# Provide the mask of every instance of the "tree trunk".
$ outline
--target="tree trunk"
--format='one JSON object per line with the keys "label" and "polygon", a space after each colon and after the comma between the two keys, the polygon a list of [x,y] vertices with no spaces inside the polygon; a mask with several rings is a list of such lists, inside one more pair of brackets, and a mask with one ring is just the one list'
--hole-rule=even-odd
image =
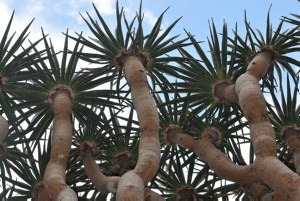
{"label": "tree trunk", "polygon": [[54,113],[53,128],[52,146],[50,155],[50,159],[47,165],[44,175],[44,185],[49,196],[53,200],[68,200],[72,201],[77,199],[76,193],[66,184],[66,164],[70,150],[71,146],[72,135],[73,129],[70,117],[72,109],[72,101],[68,93],[64,90],[60,90],[55,93],[53,99],[52,105]]}
{"label": "tree trunk", "polygon": [[[144,196],[144,188],[147,184],[155,175],[159,167],[160,159],[159,125],[159,116],[156,107],[149,90],[145,68],[138,56],[126,56],[124,58],[123,67],[124,73],[131,90],[132,101],[137,113],[137,115],[141,130],[141,135],[140,140],[138,161],[133,171],[121,176],[129,179],[121,178],[117,191],[117,200],[140,200],[140,195],[136,193],[133,194],[128,191],[132,189],[133,181],[138,182],[142,181],[142,184],[135,186],[136,192],[140,192]],[[119,192],[123,192],[120,195]]]}

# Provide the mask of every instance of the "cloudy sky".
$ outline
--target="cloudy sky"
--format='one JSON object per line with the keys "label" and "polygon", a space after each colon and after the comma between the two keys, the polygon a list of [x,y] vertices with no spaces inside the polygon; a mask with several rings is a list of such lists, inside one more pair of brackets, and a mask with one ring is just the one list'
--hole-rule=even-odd
{"label": "cloudy sky", "polygon": [[[248,20],[250,21],[253,28],[257,28],[264,32],[266,25],[266,16],[271,6],[271,21],[275,30],[282,16],[291,17],[291,13],[300,15],[300,2],[296,0],[218,0],[143,0],[144,22],[145,27],[151,27],[155,22],[161,13],[170,7],[164,17],[163,28],[168,26],[177,19],[183,17],[171,32],[172,36],[179,34],[185,37],[184,29],[192,33],[198,41],[205,41],[207,37],[209,34],[209,28],[208,21],[213,19],[216,25],[217,30],[221,32],[224,21],[227,23],[229,31],[235,28],[237,23],[239,33],[244,30],[244,16],[246,11]],[[92,4],[93,2],[109,26],[114,30],[116,23],[115,12],[116,0],[17,0],[0,0],[0,39],[2,35],[13,11],[15,11],[11,32],[15,31],[19,34],[33,18],[34,21],[30,28],[29,40],[34,41],[42,38],[41,26],[47,35],[48,34],[52,41],[56,51],[62,50],[64,36],[62,33],[69,29],[69,34],[75,36],[75,32],[79,32],[83,31],[84,36],[92,36],[89,31],[87,26],[79,13],[86,17],[86,12],[96,19]],[[139,8],[140,0],[119,0],[119,5],[124,8],[126,17],[129,21],[134,17]],[[207,43],[203,42],[202,46],[206,45]]]}
{"label": "cloudy sky", "polygon": [[[247,10],[247,16],[254,28],[264,29],[266,22],[266,15],[272,3],[271,13],[272,21],[275,27],[282,16],[289,16],[289,13],[299,13],[300,3],[296,0],[253,0],[249,1],[237,0],[191,0],[187,1],[179,0],[143,0],[143,8],[145,15],[145,24],[150,26],[154,24],[156,19],[166,8],[170,7],[165,16],[163,25],[167,26],[182,15],[183,17],[174,30],[172,34],[184,34],[183,29],[186,29],[196,36],[198,40],[204,41],[209,33],[208,24],[208,20],[212,18],[216,24],[218,30],[221,30],[224,19],[228,25],[229,30],[234,28],[236,21],[241,30],[243,27],[244,10]],[[113,28],[115,27],[115,0],[15,0],[0,0],[0,37],[13,11],[15,11],[15,15],[12,30],[18,33],[33,19],[36,18],[30,29],[31,33],[29,38],[33,40],[41,37],[41,27],[49,34],[55,46],[60,46],[63,36],[62,32],[65,32],[68,28],[70,34],[82,31],[87,34],[89,33],[86,26],[79,13],[81,13],[86,17],[86,11],[92,15],[96,14],[93,10],[92,3],[93,2],[109,25]],[[132,18],[138,9],[140,0],[119,0],[119,4],[124,7],[128,19]]]}

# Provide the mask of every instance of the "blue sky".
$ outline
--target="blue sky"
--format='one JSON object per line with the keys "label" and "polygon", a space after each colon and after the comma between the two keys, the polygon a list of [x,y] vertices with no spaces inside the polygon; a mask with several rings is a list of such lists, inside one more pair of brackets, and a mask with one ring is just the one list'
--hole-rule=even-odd
{"label": "blue sky", "polygon": [[[271,19],[275,28],[282,16],[289,16],[289,13],[299,13],[300,3],[296,0],[236,0],[211,0],[207,1],[197,0],[190,0],[186,1],[180,0],[143,0],[143,9],[145,13],[145,22],[147,26],[151,27],[157,18],[166,8],[170,7],[165,16],[164,21],[164,26],[166,27],[179,17],[183,16],[173,31],[172,35],[180,34],[184,35],[183,28],[194,34],[199,41],[204,41],[209,34],[208,21],[213,18],[218,30],[221,30],[224,20],[228,25],[228,30],[234,29],[236,22],[240,30],[243,30],[243,22],[245,9],[247,12],[247,16],[253,27],[264,30],[265,28],[267,13],[272,3],[271,14]],[[61,45],[62,32],[69,28],[69,33],[80,32],[88,33],[87,27],[79,14],[79,12],[85,16],[87,10],[90,14],[94,14],[92,6],[93,1],[109,25],[113,28],[115,27],[115,0],[35,0],[0,0],[0,6],[1,19],[0,26],[1,31],[5,27],[13,10],[15,10],[15,17],[13,26],[13,30],[19,31],[34,18],[36,19],[31,27],[30,39],[41,37],[41,26],[46,31],[57,46]],[[124,7],[126,14],[129,19],[133,16],[138,9],[140,0],[119,0],[119,4]],[[0,31],[0,35],[4,34]]]}

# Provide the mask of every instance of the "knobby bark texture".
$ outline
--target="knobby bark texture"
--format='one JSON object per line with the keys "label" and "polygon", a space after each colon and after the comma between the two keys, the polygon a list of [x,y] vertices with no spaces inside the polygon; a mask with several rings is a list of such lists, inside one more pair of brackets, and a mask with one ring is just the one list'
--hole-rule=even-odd
{"label": "knobby bark texture", "polygon": [[50,102],[52,106],[54,114],[53,125],[53,129],[52,144],[50,156],[44,175],[43,183],[48,194],[51,200],[65,200],[72,201],[77,200],[77,196],[75,192],[66,184],[66,165],[71,147],[71,144],[73,128],[70,117],[72,109],[73,101],[71,97],[69,92],[66,87],[59,86],[54,90],[50,94],[51,98]]}
{"label": "knobby bark texture", "polygon": [[149,90],[148,85],[146,71],[145,67],[142,62],[140,56],[131,55],[133,56],[126,56],[122,58],[122,65],[125,76],[130,87],[133,104],[136,110],[141,132],[139,147],[138,160],[134,170],[125,173],[120,179],[117,191],[117,200],[143,200],[144,193],[144,188],[147,184],[155,175],[159,167],[160,157],[159,127],[159,116],[154,102]]}

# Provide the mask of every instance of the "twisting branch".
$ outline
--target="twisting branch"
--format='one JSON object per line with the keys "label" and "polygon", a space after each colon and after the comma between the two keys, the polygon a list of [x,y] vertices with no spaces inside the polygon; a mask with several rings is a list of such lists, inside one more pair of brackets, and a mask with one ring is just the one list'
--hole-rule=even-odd
{"label": "twisting branch", "polygon": [[247,71],[238,78],[235,84],[235,90],[238,96],[239,100],[239,104],[242,110],[244,115],[247,119],[249,123],[251,133],[251,138],[256,156],[259,157],[272,156],[276,156],[276,151],[275,132],[270,122],[268,114],[264,97],[259,84],[259,80],[264,76],[268,69],[272,61],[272,53],[269,51],[264,51],[264,52],[257,54],[253,59],[248,66]]}
{"label": "twisting branch", "polygon": [[299,200],[300,194],[300,180],[299,176],[282,163],[276,156],[276,139],[275,132],[270,121],[266,107],[266,103],[258,81],[266,74],[272,62],[276,57],[276,52],[270,47],[265,47],[262,52],[257,54],[248,65],[246,72],[237,78],[235,85],[235,90],[238,96],[239,104],[243,112],[249,123],[250,133],[251,139],[256,157],[256,159],[253,165],[253,169],[257,177],[259,178],[276,193],[279,192],[283,192],[282,197],[286,200],[294,201]]}
{"label": "twisting branch", "polygon": [[193,150],[197,155],[200,159],[207,163],[210,167],[219,177],[244,185],[259,181],[255,176],[251,170],[253,166],[249,165],[245,166],[240,166],[235,164],[222,152],[214,146],[220,142],[220,135],[219,131],[215,128],[207,128],[201,135],[198,139],[184,133],[181,128],[175,125],[170,125],[164,132],[164,138],[167,143],[175,144],[185,148]]}

